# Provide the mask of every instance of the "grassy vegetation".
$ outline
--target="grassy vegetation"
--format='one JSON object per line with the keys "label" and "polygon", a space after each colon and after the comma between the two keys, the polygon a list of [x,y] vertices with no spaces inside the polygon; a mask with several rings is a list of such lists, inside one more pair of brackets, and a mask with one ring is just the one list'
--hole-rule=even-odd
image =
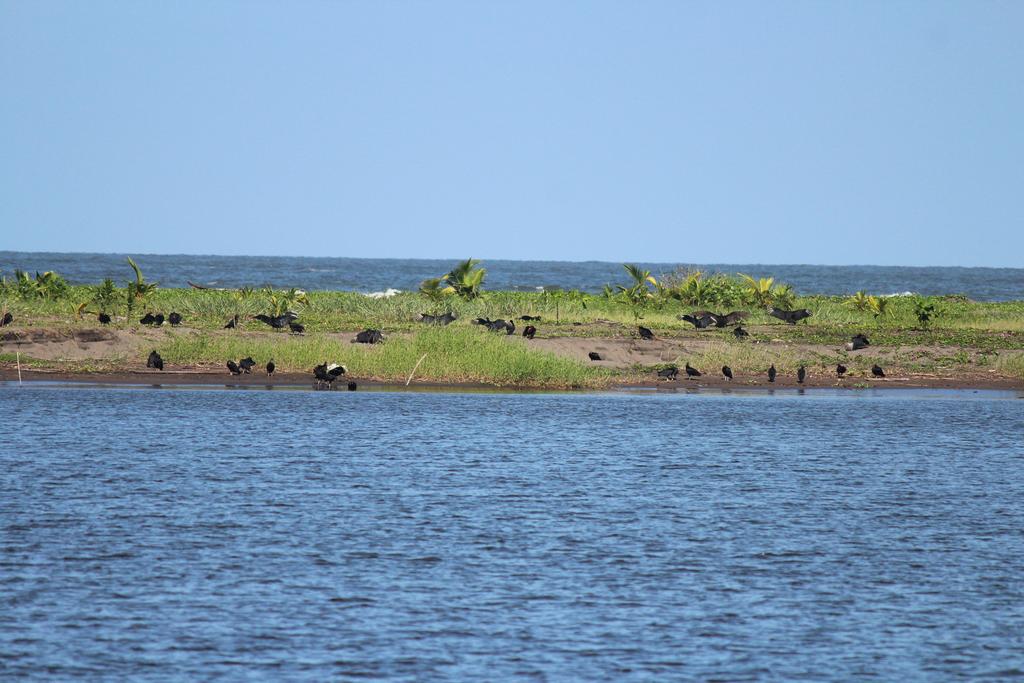
{"label": "grassy vegetation", "polygon": [[263,362],[272,358],[281,371],[307,371],[315,365],[327,361],[341,363],[355,377],[387,381],[405,381],[419,360],[423,358],[414,376],[420,380],[487,383],[502,386],[568,387],[595,387],[606,383],[610,376],[608,371],[527,347],[525,340],[496,335],[478,327],[455,327],[421,330],[418,334],[394,336],[379,345],[352,344],[335,336],[317,335],[250,338],[223,334],[176,335],[157,347],[166,362],[177,364],[203,364],[215,359],[218,370],[223,364],[222,359],[251,356]]}

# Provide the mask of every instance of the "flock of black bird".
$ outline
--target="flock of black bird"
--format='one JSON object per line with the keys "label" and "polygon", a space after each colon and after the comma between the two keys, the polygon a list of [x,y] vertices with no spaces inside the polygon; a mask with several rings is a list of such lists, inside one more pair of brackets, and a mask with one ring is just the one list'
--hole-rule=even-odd
{"label": "flock of black bird", "polygon": [[[734,327],[733,333],[737,339],[747,338],[750,334],[738,324],[750,316],[745,310],[721,314],[710,311],[696,311],[690,314],[679,315],[679,319],[689,322],[697,329]],[[345,365],[323,363],[313,368],[314,388],[330,390],[339,377],[346,374]],[[279,316],[257,315],[251,317],[277,329],[289,328],[292,333],[300,334],[304,332],[304,326],[297,322],[298,315],[289,311]],[[517,329],[514,321],[501,319],[493,320],[483,317],[473,322],[495,332],[513,335]],[[813,315],[807,309],[789,310],[772,308],[769,314],[789,324],[794,324]],[[226,366],[232,377],[251,373],[257,363],[249,356],[238,361],[228,360]],[[376,344],[384,342],[383,332],[374,329],[366,329],[355,336],[351,343]],[[419,319],[426,324],[447,325],[458,318],[450,312],[439,315],[421,314]],[[870,346],[870,342],[864,334],[856,334],[846,346],[847,350],[856,351]],[[677,366],[671,365],[657,370],[657,377],[670,381],[677,380],[680,371]],[[159,327],[166,320],[162,314],[147,313],[139,322]],[[163,370],[164,362],[154,349],[147,358],[147,367]],[[683,368],[687,379],[699,378],[704,374],[687,362]],[[637,326],[638,337],[643,340],[655,340],[655,335],[648,327]],[[528,323],[521,334],[531,341],[537,333],[537,326]],[[173,311],[165,318],[173,327],[182,323],[182,316]],[[768,383],[774,383],[779,373],[773,363],[767,370]],[[797,371],[797,383],[804,384],[807,377],[807,369],[802,364]],[[734,379],[734,371],[727,365],[720,369],[728,382]],[[884,369],[875,363],[872,368],[872,376],[885,378]],[[839,363],[836,368],[837,378],[844,379],[849,369]],[[518,320],[531,323],[541,321],[541,316],[523,315]],[[273,376],[276,368],[272,358],[265,366],[267,377]],[[235,314],[224,327],[229,329],[238,326],[239,316]],[[0,320],[0,326],[9,325],[14,317],[8,312]],[[600,353],[592,351],[587,354],[591,361],[602,361]],[[100,322],[109,323],[109,316],[100,313]],[[348,382],[348,390],[355,391],[357,387],[355,382]]]}

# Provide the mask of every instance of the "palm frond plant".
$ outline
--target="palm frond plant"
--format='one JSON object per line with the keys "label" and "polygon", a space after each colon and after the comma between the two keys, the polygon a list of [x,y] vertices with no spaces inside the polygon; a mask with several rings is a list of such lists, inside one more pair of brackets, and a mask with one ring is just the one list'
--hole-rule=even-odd
{"label": "palm frond plant", "polygon": [[771,306],[774,302],[774,297],[772,289],[775,280],[772,277],[755,279],[754,277],[742,273],[738,273],[746,285],[746,295],[749,302],[760,307],[765,308]]}
{"label": "palm frond plant", "polygon": [[443,281],[447,286],[452,288],[457,295],[467,300],[479,297],[482,293],[482,286],[486,276],[486,269],[476,267],[481,261],[470,258],[459,263],[448,273],[444,276]]}

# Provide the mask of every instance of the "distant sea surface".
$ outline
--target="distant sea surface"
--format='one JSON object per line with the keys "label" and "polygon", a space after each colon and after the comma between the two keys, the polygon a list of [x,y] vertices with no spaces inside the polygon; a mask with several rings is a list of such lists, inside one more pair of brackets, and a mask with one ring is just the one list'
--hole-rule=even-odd
{"label": "distant sea surface", "polygon": [[[423,279],[444,275],[459,259],[420,259],[159,255],[133,254],[146,277],[164,287],[187,287],[189,281],[213,287],[265,286],[294,287],[310,290],[347,290],[369,292],[416,289]],[[979,301],[1024,300],[1024,268],[853,266],[730,264],[643,263],[639,265],[657,275],[668,274],[679,268],[696,268],[706,272],[745,273],[758,277],[770,277],[793,286],[801,294],[847,294],[862,290],[875,294],[914,293],[926,295],[962,294]],[[521,261],[485,259],[487,289],[533,291],[543,286],[597,292],[607,283],[621,283],[627,279],[619,262]],[[132,276],[124,254],[51,253],[0,251],[0,272],[9,275],[16,267],[30,272],[56,270],[74,284],[95,284],[108,277],[120,282]]]}

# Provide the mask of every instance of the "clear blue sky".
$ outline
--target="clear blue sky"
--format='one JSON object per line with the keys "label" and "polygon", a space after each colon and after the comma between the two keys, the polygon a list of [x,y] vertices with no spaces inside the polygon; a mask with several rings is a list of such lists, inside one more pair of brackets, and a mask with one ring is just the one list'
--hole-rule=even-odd
{"label": "clear blue sky", "polygon": [[0,249],[77,251],[645,261],[1024,266],[1024,2],[486,2],[0,2]]}

